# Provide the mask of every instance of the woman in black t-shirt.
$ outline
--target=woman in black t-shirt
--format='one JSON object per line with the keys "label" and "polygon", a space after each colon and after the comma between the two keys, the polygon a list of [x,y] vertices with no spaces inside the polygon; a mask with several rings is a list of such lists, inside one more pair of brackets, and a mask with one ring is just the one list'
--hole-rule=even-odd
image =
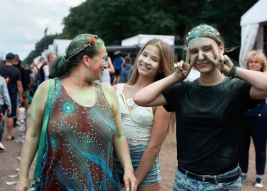
{"label": "woman in black t-shirt", "polygon": [[[218,31],[213,26],[202,24],[190,30],[186,38],[187,52],[186,61],[181,61],[176,64],[176,72],[165,78],[147,86],[134,95],[134,99],[135,103],[142,106],[151,107],[163,105],[167,111],[176,113],[176,133],[178,158],[178,168],[175,176],[174,191],[183,190],[207,190],[211,191],[220,190],[242,190],[242,185],[240,176],[241,171],[238,166],[238,162],[241,149],[242,131],[242,123],[245,112],[250,108],[255,107],[258,102],[257,100],[267,97],[267,75],[259,72],[244,69],[236,67],[227,55],[224,55],[225,47],[223,40]],[[188,75],[193,65],[200,73],[200,77],[192,82],[182,82]]]}

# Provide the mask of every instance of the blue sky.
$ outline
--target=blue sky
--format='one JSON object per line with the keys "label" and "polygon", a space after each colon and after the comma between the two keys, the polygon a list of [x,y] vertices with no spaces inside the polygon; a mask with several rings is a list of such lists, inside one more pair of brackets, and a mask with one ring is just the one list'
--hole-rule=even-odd
{"label": "blue sky", "polygon": [[53,34],[62,32],[63,26],[62,24],[63,18],[69,14],[69,9],[78,5],[86,0],[0,0],[0,59],[10,52],[17,53],[23,61],[27,56],[35,47],[35,43],[41,39],[44,35],[44,30],[48,28],[47,34]]}

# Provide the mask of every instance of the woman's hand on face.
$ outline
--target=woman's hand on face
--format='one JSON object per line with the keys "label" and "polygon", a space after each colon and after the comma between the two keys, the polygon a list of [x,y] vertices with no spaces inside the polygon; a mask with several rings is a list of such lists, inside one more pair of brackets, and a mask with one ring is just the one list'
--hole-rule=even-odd
{"label": "woman's hand on face", "polygon": [[190,63],[189,59],[190,61],[190,51],[188,47],[187,49],[186,60],[185,62],[182,60],[176,64],[175,65],[175,76],[179,79],[185,79],[189,74],[191,70],[191,69],[194,65],[196,63],[197,55],[194,55],[192,60],[191,61]]}
{"label": "woman's hand on face", "polygon": [[135,176],[132,171],[133,170],[128,170],[130,171],[125,171],[123,179],[124,179],[125,187],[124,189],[127,191],[136,191],[137,189],[137,181]]}
{"label": "woman's hand on face", "polygon": [[229,76],[230,71],[234,64],[233,64],[231,60],[227,55],[219,54],[215,49],[213,45],[211,45],[213,54],[214,56],[214,58],[211,57],[204,52],[203,53],[203,54],[209,61],[210,62],[214,64],[220,71],[222,73],[226,76]]}
{"label": "woman's hand on face", "polygon": [[25,180],[19,180],[15,188],[16,191],[26,191],[28,187],[29,189],[30,185],[29,182],[26,178]]}

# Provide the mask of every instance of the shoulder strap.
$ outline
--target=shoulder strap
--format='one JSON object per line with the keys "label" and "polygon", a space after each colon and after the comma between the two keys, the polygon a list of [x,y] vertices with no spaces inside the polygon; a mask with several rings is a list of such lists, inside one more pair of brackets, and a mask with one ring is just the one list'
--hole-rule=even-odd
{"label": "shoulder strap", "polygon": [[54,93],[55,87],[55,79],[49,79],[50,83],[49,87],[48,96],[47,98],[45,110],[41,133],[39,142],[38,151],[35,168],[33,178],[33,180],[38,181],[39,181],[39,177],[41,162],[43,154],[45,143],[47,126],[51,111],[52,105],[52,98]]}
{"label": "shoulder strap", "polygon": [[123,90],[124,84],[119,83],[117,84],[116,93],[117,98],[118,97],[122,94]]}

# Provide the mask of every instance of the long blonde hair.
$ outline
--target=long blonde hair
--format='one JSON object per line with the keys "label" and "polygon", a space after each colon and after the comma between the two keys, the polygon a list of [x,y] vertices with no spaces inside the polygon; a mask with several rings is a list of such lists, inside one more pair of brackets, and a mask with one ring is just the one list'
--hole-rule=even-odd
{"label": "long blonde hair", "polygon": [[[149,41],[148,41],[140,50],[137,56],[133,65],[133,70],[132,75],[127,84],[132,85],[134,85],[137,81],[139,77],[139,74],[137,66],[138,58],[142,53],[146,46],[150,45],[158,47],[160,52],[160,64],[162,71],[162,73],[158,73],[155,79],[155,81],[159,80],[170,75],[175,72],[174,65],[174,54],[172,49],[170,45],[159,39],[153,39]],[[175,113],[173,112],[172,111],[170,121],[168,127],[167,134],[171,133],[174,130],[176,122]]]}

